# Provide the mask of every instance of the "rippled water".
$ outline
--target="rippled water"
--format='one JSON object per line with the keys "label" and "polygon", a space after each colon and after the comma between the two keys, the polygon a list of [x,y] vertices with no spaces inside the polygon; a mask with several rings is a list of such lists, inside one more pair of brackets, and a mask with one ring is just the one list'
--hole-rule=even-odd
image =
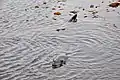
{"label": "rippled water", "polygon": [[[64,8],[61,16],[56,16],[52,15],[54,11],[51,10],[52,7],[60,5],[61,4],[49,0],[46,5],[41,4],[44,0],[16,0],[8,0],[2,8],[0,8],[0,80],[120,80],[120,23],[120,14],[118,14],[120,11],[120,7],[116,8],[117,9],[110,8],[106,5],[110,2],[107,0],[103,3],[101,3],[101,0],[96,1],[94,0],[74,0],[74,2],[71,0],[62,3],[60,3],[66,5],[61,7]],[[64,55],[67,54],[68,59],[65,65],[61,67],[56,69],[52,69],[52,62],[54,58],[59,57]],[[69,11],[74,9],[78,11],[78,22],[74,23],[70,23],[66,22],[70,19]],[[92,18],[92,14],[88,12],[90,10],[88,6],[92,4],[98,5],[101,7],[94,9],[98,11],[99,18]],[[66,28],[64,29],[66,30],[56,31],[56,29]],[[39,9],[35,8],[33,7],[39,4]],[[85,13],[89,17],[84,18]],[[58,20],[52,20],[53,17]],[[109,12],[105,10],[108,8]],[[84,7],[85,11],[82,10]]]}

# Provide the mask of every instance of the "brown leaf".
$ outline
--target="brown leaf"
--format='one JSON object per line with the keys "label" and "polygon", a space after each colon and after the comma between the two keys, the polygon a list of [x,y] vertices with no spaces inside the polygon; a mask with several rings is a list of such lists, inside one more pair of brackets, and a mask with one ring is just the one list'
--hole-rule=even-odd
{"label": "brown leaf", "polygon": [[115,8],[119,6],[120,4],[119,2],[116,2],[109,4],[109,7],[111,7]]}
{"label": "brown leaf", "polygon": [[61,15],[61,13],[59,12],[55,12],[54,15]]}

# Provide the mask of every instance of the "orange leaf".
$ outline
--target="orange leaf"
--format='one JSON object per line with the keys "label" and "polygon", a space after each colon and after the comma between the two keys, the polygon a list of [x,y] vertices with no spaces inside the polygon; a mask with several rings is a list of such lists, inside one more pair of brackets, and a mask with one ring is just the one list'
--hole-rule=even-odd
{"label": "orange leaf", "polygon": [[55,12],[54,15],[61,15],[61,13],[59,12]]}

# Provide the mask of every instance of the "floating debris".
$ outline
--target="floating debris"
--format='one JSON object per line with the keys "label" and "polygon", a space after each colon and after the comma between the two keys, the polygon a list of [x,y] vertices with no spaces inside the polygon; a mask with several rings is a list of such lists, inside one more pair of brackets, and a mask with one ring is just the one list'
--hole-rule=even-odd
{"label": "floating debris", "polygon": [[61,15],[61,13],[59,12],[55,12],[54,15]]}
{"label": "floating debris", "polygon": [[65,30],[65,28],[64,28],[60,30]]}
{"label": "floating debris", "polygon": [[71,22],[77,22],[77,14],[76,14],[68,21]]}
{"label": "floating debris", "polygon": [[39,6],[35,6],[35,8],[39,8]]}
{"label": "floating debris", "polygon": [[119,14],[120,16],[120,12],[116,12]]}
{"label": "floating debris", "polygon": [[85,10],[83,7],[83,12]]}
{"label": "floating debris", "polygon": [[58,20],[57,19],[53,17],[52,19],[54,20]]}
{"label": "floating debris", "polygon": [[98,15],[95,15],[91,18],[98,18]]}
{"label": "floating debris", "polygon": [[61,6],[58,6],[58,8],[61,8]]}
{"label": "floating debris", "polygon": [[87,12],[91,12],[93,15],[99,12],[97,11],[93,10],[91,10]]}
{"label": "floating debris", "polygon": [[119,2],[116,2],[109,4],[109,7],[118,8],[116,7],[120,6],[120,3]]}
{"label": "floating debris", "polygon": [[59,32],[61,30],[65,30],[65,28],[61,28],[63,29],[57,29],[55,30]]}
{"label": "floating debris", "polygon": [[60,30],[61,29],[57,29],[55,30],[59,32]]}
{"label": "floating debris", "polygon": [[53,59],[52,66],[53,69],[59,68],[65,65],[68,59],[68,56],[66,55],[59,55],[61,56],[57,56],[56,59]]}
{"label": "floating debris", "polygon": [[68,0],[57,0],[57,2],[66,2]]}
{"label": "floating debris", "polygon": [[113,26],[117,28],[117,27],[114,23]]}
{"label": "floating debris", "polygon": [[85,15],[84,18],[89,17]]}
{"label": "floating debris", "polygon": [[53,59],[52,68],[54,69],[59,68],[67,63],[65,62],[67,61],[62,60],[58,61],[54,61]]}
{"label": "floating debris", "polygon": [[27,9],[24,10],[27,11]]}
{"label": "floating debris", "polygon": [[111,12],[107,9],[106,10],[107,12]]}
{"label": "floating debris", "polygon": [[43,2],[43,4],[48,4],[45,2]]}
{"label": "floating debris", "polygon": [[57,10],[54,8],[52,8],[52,10]]}
{"label": "floating debris", "polygon": [[90,8],[94,8],[94,5],[90,5]]}
{"label": "floating debris", "polygon": [[48,16],[45,17],[48,18]]}
{"label": "floating debris", "polygon": [[48,8],[50,7],[46,7],[44,8]]}
{"label": "floating debris", "polygon": [[98,6],[95,6],[95,8],[98,8]]}
{"label": "floating debris", "polygon": [[75,14],[79,11],[77,11],[73,10],[75,11],[71,11],[69,12]]}
{"label": "floating debris", "polygon": [[26,20],[27,23],[29,20]]}

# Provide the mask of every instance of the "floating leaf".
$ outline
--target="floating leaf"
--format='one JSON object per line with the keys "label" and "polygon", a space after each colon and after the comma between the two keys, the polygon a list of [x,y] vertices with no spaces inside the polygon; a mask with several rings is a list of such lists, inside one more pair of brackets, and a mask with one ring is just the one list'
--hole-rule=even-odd
{"label": "floating leaf", "polygon": [[119,2],[116,2],[109,4],[109,7],[111,7],[115,8],[119,6],[120,4]]}
{"label": "floating leaf", "polygon": [[54,15],[61,15],[61,13],[59,12],[55,12]]}

